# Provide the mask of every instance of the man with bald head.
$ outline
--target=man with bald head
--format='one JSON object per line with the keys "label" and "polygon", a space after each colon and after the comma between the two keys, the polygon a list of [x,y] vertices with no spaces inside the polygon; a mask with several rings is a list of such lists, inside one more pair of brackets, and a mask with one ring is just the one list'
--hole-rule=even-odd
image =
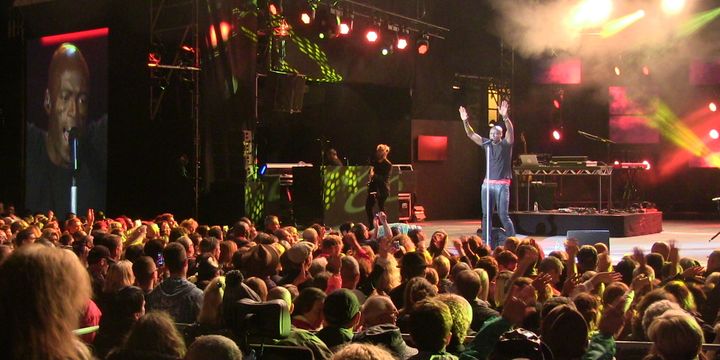
{"label": "man with bald head", "polygon": [[363,305],[361,318],[362,330],[353,337],[353,342],[362,342],[386,346],[398,359],[406,359],[418,353],[417,349],[411,348],[404,342],[400,330],[396,325],[398,311],[389,297],[385,296],[374,295],[368,298]]}
{"label": "man with bald head", "polygon": [[[63,217],[70,210],[70,191],[74,174],[77,187],[78,213],[90,208],[104,207],[105,187],[106,140],[106,118],[92,124],[87,124],[90,92],[90,73],[83,54],[77,46],[69,43],[63,43],[53,53],[49,67],[48,83],[43,95],[43,109],[48,118],[46,132],[36,123],[28,125],[27,131],[26,180],[26,206],[30,211],[46,211],[51,210]],[[77,137],[78,143],[77,155],[78,163],[77,170],[74,170],[73,155],[71,149],[72,137]]]}

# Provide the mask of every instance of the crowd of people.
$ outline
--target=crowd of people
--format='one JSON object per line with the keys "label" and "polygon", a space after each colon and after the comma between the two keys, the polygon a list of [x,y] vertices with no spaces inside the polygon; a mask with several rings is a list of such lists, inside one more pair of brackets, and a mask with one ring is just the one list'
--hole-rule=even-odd
{"label": "crowd of people", "polygon": [[[255,355],[251,341],[312,352],[314,359],[658,359],[673,360],[715,358],[715,351],[702,351],[703,343],[719,343],[717,317],[720,304],[720,251],[711,252],[705,269],[695,260],[681,257],[677,243],[656,242],[647,254],[640,248],[613,264],[605,244],[579,246],[575,239],[568,239],[564,250],[546,254],[535,240],[512,237],[492,250],[476,234],[451,240],[443,230],[426,235],[421,228],[389,224],[381,211],[369,226],[347,222],[335,230],[316,223],[304,229],[282,225],[274,215],[259,225],[244,217],[228,227],[201,225],[191,218],[177,222],[169,212],[145,221],[122,216],[114,219],[89,210],[85,217],[73,216],[60,223],[52,213],[23,217],[5,213],[0,220],[0,342],[3,356],[12,359],[240,359]],[[282,313],[251,317],[238,317],[238,304],[271,304]],[[249,339],[247,329],[254,327],[272,328],[287,313],[290,331],[278,330],[263,338]],[[651,348],[616,348],[616,340],[652,341]]]}

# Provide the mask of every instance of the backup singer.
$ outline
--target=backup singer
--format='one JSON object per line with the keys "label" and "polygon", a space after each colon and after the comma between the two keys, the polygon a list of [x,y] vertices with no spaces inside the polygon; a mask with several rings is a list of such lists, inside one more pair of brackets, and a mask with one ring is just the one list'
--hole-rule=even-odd
{"label": "backup singer", "polygon": [[387,144],[379,144],[376,148],[375,160],[371,163],[372,167],[370,171],[368,187],[368,194],[365,207],[366,212],[370,226],[372,226],[374,217],[373,211],[376,201],[380,211],[385,211],[384,204],[389,195],[390,187],[389,180],[392,167],[392,163],[387,158],[390,148]]}
{"label": "backup singer", "polygon": [[[502,100],[499,111],[505,125],[506,133],[503,139],[503,128],[497,125],[490,128],[489,139],[483,137],[474,132],[468,121],[469,117],[465,108],[461,106],[459,112],[467,135],[472,141],[481,146],[485,151],[489,151],[489,171],[483,183],[481,196],[483,215],[490,215],[483,218],[492,220],[492,212],[495,206],[507,236],[515,236],[515,229],[508,212],[510,196],[510,188],[512,176],[512,148],[514,141],[514,130],[513,125],[508,115],[508,101]],[[483,239],[485,235],[485,226],[492,228],[491,221],[483,221]],[[488,186],[490,198],[490,210],[487,209]]]}

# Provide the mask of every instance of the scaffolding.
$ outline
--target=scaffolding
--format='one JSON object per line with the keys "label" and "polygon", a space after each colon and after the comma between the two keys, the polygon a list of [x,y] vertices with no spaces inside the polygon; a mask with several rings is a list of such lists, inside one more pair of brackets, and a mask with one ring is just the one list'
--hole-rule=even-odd
{"label": "scaffolding", "polygon": [[193,189],[194,193],[193,210],[194,217],[197,218],[199,209],[200,177],[200,78],[199,15],[200,7],[199,0],[150,0],[150,41],[151,47],[148,59],[148,64],[151,83],[150,90],[150,120],[155,122],[170,87],[180,83],[189,83],[191,102],[189,111],[193,127]]}

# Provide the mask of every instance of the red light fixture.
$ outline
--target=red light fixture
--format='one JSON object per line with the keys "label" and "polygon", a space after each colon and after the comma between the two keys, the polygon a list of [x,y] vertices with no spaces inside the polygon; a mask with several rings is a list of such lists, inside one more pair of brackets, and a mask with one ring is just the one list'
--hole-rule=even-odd
{"label": "red light fixture", "polygon": [[717,129],[712,129],[709,131],[709,135],[711,139],[716,140],[719,138],[720,138],[720,134]]}
{"label": "red light fixture", "polygon": [[419,55],[425,55],[429,52],[430,46],[429,39],[429,35],[425,34],[423,34],[421,38],[417,40],[416,45],[416,50]]}
{"label": "red light fixture", "polygon": [[712,112],[716,112],[717,110],[717,104],[716,106],[715,102],[710,102],[708,105],[708,109]]}
{"label": "red light fixture", "polygon": [[374,43],[378,40],[379,36],[378,31],[375,29],[370,29],[366,31],[366,33],[365,37],[368,42]]}
{"label": "red light fixture", "polygon": [[561,108],[561,104],[560,100],[556,99],[553,99],[553,105],[556,109],[560,109]]}
{"label": "red light fixture", "polygon": [[407,39],[403,37],[399,37],[397,40],[396,44],[396,48],[400,50],[402,50],[406,49],[408,44]]}
{"label": "red light fixture", "polygon": [[552,131],[552,139],[556,141],[560,141],[562,137],[562,135],[561,131],[556,129]]}
{"label": "red light fixture", "polygon": [[643,164],[645,165],[645,170],[649,170],[651,169],[651,165],[649,161],[647,160],[643,160],[642,163]]}

